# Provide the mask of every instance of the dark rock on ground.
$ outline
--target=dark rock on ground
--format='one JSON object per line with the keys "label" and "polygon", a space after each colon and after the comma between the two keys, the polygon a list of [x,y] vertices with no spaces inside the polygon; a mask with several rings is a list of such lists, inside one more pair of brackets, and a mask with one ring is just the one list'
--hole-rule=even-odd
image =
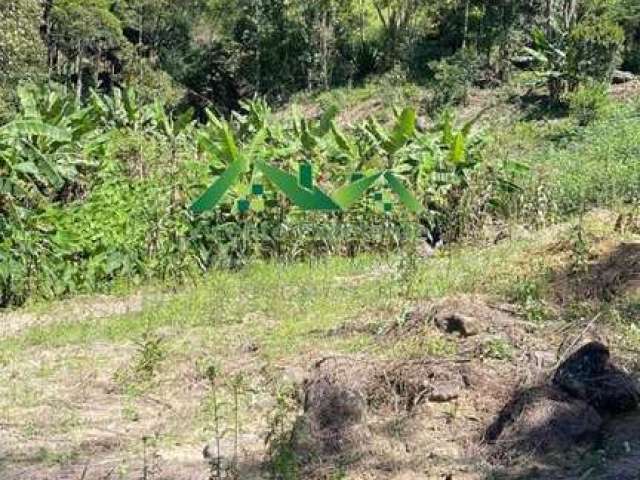
{"label": "dark rock on ground", "polygon": [[478,334],[480,329],[477,320],[473,317],[458,313],[444,312],[443,313],[436,315],[435,322],[440,329],[448,333],[457,333],[464,337],[472,336]]}
{"label": "dark rock on ground", "polygon": [[567,358],[557,369],[552,380],[553,385],[575,398],[585,401],[602,413],[619,413],[632,410],[636,408],[640,399],[640,390],[637,383],[630,375],[611,363],[609,349],[599,342],[590,342],[581,347]]}
{"label": "dark rock on ground", "polygon": [[444,382],[437,383],[433,386],[431,391],[428,395],[428,400],[434,402],[447,402],[458,398],[461,392],[462,388],[461,382],[457,381],[450,381]]}
{"label": "dark rock on ground", "polygon": [[617,84],[627,83],[635,80],[636,76],[632,73],[627,71],[615,70],[612,76],[612,83]]}

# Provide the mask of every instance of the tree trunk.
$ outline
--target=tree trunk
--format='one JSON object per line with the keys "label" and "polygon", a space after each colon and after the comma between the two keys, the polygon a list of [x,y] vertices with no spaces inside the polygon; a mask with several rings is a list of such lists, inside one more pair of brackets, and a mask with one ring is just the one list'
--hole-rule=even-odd
{"label": "tree trunk", "polygon": [[566,0],[565,2],[564,15],[565,29],[568,30],[573,26],[575,19],[577,11],[577,0]]}
{"label": "tree trunk", "polygon": [[50,86],[52,77],[52,71],[54,66],[54,62],[56,58],[55,50],[55,46],[52,40],[51,35],[51,18],[50,18],[53,0],[46,0],[44,4],[43,15],[43,22],[45,30],[45,41],[47,49],[47,60],[48,80]]}
{"label": "tree trunk", "polygon": [[324,90],[329,90],[328,65],[328,54],[329,56],[328,40],[329,30],[327,18],[327,13],[325,9],[322,16],[321,35],[321,65],[322,85]]}
{"label": "tree trunk", "polygon": [[81,101],[83,85],[82,80],[82,48],[80,47],[77,54],[76,59],[76,63],[75,67],[76,73],[76,102],[79,104]]}
{"label": "tree trunk", "polygon": [[469,25],[469,8],[470,0],[465,0],[464,13],[464,23],[463,32],[462,47],[464,50],[467,46],[467,40]]}

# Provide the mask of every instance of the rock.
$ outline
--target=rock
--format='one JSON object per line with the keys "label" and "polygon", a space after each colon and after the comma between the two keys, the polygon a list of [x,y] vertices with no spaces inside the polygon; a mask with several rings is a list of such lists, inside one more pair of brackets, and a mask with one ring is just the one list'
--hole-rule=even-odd
{"label": "rock", "polygon": [[602,413],[618,413],[632,410],[636,408],[640,399],[640,390],[636,381],[628,374],[611,363],[609,350],[606,346],[598,342],[591,342],[584,345],[567,358],[556,370],[552,381],[555,386],[575,398],[585,401]]}
{"label": "rock", "polygon": [[596,410],[585,402],[571,397],[551,387],[535,387],[519,393],[504,407],[497,418],[485,433],[485,439],[496,447],[496,454],[512,455],[517,452],[522,454],[543,453],[567,449],[579,442],[595,439],[602,425],[602,419]]}
{"label": "rock", "polygon": [[258,351],[259,349],[259,345],[255,342],[251,340],[247,341],[241,345],[240,349],[242,353],[254,353]]}
{"label": "rock", "polygon": [[435,320],[436,326],[447,333],[457,333],[464,337],[472,336],[478,334],[480,330],[477,320],[472,317],[458,313],[445,312],[441,314],[437,314]]}
{"label": "rock", "polygon": [[615,70],[612,76],[612,83],[617,84],[627,83],[635,80],[637,78],[633,73],[619,70]]}
{"label": "rock", "polygon": [[280,375],[280,379],[282,384],[293,387],[302,386],[306,378],[307,374],[306,370],[300,367],[292,366],[288,366],[283,369]]}
{"label": "rock", "polygon": [[419,116],[416,121],[416,128],[419,132],[423,133],[427,131],[428,126],[427,125],[427,121],[426,117],[423,116]]}
{"label": "rock", "polygon": [[511,58],[511,62],[515,67],[523,69],[530,68],[534,64],[535,60],[534,56],[526,55],[522,55],[520,56],[515,56]]}
{"label": "rock", "polygon": [[461,392],[462,387],[461,382],[455,381],[448,382],[444,382],[438,383],[433,386],[433,390],[428,394],[428,400],[434,402],[447,402],[458,398]]}
{"label": "rock", "polygon": [[258,435],[250,434],[240,434],[237,439],[237,443],[231,438],[220,438],[217,442],[215,438],[208,442],[203,449],[203,458],[209,465],[211,471],[217,473],[219,469],[222,478],[236,478],[238,465],[243,463],[248,451],[254,451],[260,449],[264,442]]}

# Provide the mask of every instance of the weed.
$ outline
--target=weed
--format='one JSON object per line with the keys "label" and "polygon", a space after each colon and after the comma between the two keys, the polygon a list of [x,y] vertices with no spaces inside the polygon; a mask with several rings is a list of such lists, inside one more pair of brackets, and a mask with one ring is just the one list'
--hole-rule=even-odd
{"label": "weed", "polygon": [[160,456],[157,447],[159,436],[157,432],[152,436],[144,436],[142,440],[143,444],[143,471],[142,480],[153,480],[156,476],[160,474]]}
{"label": "weed", "polygon": [[527,320],[534,322],[540,322],[549,317],[549,310],[543,300],[543,294],[542,290],[543,286],[541,279],[519,278],[514,284],[511,290],[510,295],[512,301],[518,304],[522,313]]}
{"label": "weed", "polygon": [[514,349],[511,343],[504,339],[496,337],[485,342],[481,345],[481,356],[498,360],[511,360],[514,355]]}
{"label": "weed", "polygon": [[156,373],[160,362],[165,359],[166,353],[163,342],[163,337],[147,329],[140,340],[137,344],[137,357],[134,369],[141,379],[146,380],[150,380]]}
{"label": "weed", "polygon": [[581,86],[569,95],[570,113],[577,119],[579,126],[585,126],[590,124],[602,117],[607,108],[610,104],[608,93],[608,86],[603,84],[599,85],[597,84],[593,86]]}
{"label": "weed", "polygon": [[570,238],[571,244],[571,271],[575,274],[585,273],[587,270],[589,265],[588,263],[590,250],[586,232],[583,223],[582,216],[572,229]]}
{"label": "weed", "polygon": [[270,462],[271,472],[274,478],[284,480],[297,480],[299,477],[298,459],[296,454],[291,445],[291,438],[292,416],[298,409],[298,403],[296,399],[296,393],[293,386],[288,385],[286,386],[277,386],[275,393],[276,404],[269,417],[269,431],[266,441]]}
{"label": "weed", "polygon": [[211,467],[211,480],[223,479],[223,457],[221,447],[222,434],[223,430],[222,421],[222,404],[220,399],[218,367],[212,364],[207,367],[205,374],[209,384],[209,393],[210,397],[209,406],[211,409],[213,422],[214,442],[214,448],[213,452],[209,452]]}

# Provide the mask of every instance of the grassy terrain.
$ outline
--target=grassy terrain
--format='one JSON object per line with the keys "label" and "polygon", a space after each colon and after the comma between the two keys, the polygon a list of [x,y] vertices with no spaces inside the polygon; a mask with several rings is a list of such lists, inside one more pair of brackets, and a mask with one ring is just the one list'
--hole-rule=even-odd
{"label": "grassy terrain", "polygon": [[[189,478],[185,472],[201,475],[207,470],[200,457],[201,446],[212,437],[215,420],[205,371],[214,364],[224,379],[219,395],[231,402],[229,381],[242,378],[240,423],[244,442],[258,451],[257,442],[248,432],[264,435],[277,404],[272,403],[293,369],[304,369],[313,360],[332,353],[352,353],[390,359],[457,355],[456,343],[434,331],[426,337],[389,342],[383,333],[401,322],[415,305],[432,299],[461,294],[482,294],[499,301],[514,301],[524,317],[538,323],[540,329],[553,328],[562,315],[552,308],[555,302],[553,282],[575,261],[574,226],[568,224],[540,232],[514,231],[511,238],[489,247],[451,247],[426,260],[405,252],[385,257],[365,256],[352,259],[336,258],[290,265],[259,263],[235,273],[219,272],[170,296],[147,291],[135,312],[77,319],[64,313],[46,318],[37,310],[20,312],[21,317],[36,317],[41,322],[5,334],[0,342],[2,356],[0,421],[8,431],[2,467],[7,478],[17,478],[22,468],[33,479],[67,470],[78,476],[89,458],[95,473],[115,468],[124,479],[143,468],[145,447],[159,456],[158,478]],[[615,321],[616,332],[635,348],[634,339],[640,338],[631,320],[633,301],[585,306],[578,300],[561,311],[606,312],[603,326]],[[636,239],[636,235],[613,232],[615,214],[593,213],[582,224],[589,243],[603,238]],[[511,359],[515,346],[493,341],[485,350],[498,359]],[[223,422],[227,425],[232,414],[226,413]]]}

